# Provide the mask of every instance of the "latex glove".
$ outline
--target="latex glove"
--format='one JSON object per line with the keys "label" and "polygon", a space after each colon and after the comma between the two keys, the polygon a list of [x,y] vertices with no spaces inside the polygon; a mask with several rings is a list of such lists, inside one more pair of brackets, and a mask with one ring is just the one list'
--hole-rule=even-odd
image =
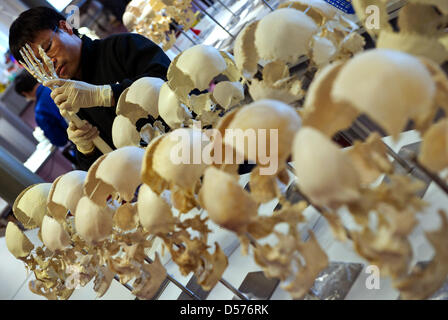
{"label": "latex glove", "polygon": [[57,80],[50,80],[43,83],[43,85],[52,88],[57,87],[52,90],[51,96],[55,103],[59,108],[62,114],[67,113],[77,113],[80,108],[86,108],[100,106],[108,107],[113,105],[113,93],[110,85],[104,85],[98,86],[89,84],[85,82],[72,80],[59,79]]}
{"label": "latex glove", "polygon": [[94,127],[89,123],[83,119],[83,126],[79,128],[72,122],[70,122],[67,131],[68,137],[77,147],[77,148],[81,153],[86,154],[93,152],[95,147],[93,141],[99,134],[98,129]]}

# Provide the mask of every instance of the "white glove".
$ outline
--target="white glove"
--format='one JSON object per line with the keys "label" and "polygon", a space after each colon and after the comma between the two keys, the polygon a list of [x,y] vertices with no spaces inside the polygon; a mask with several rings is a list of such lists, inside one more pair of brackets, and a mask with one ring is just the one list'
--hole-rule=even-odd
{"label": "white glove", "polygon": [[91,153],[95,147],[93,141],[99,134],[98,129],[94,127],[89,123],[85,120],[83,120],[83,126],[79,128],[72,122],[70,122],[67,131],[68,137],[77,147],[77,148],[81,153],[86,154]]}
{"label": "white glove", "polygon": [[59,79],[57,80],[51,80],[44,82],[44,86],[52,88],[57,87],[52,90],[51,96],[63,115],[67,112],[70,113],[77,113],[80,108],[86,108],[100,106],[109,107],[113,105],[113,93],[110,85],[104,85],[98,86],[89,84],[85,82],[72,80]]}

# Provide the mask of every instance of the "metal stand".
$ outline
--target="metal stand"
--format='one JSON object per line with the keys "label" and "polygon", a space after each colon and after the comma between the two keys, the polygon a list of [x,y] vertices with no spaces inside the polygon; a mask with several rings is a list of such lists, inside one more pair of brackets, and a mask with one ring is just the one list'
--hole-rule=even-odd
{"label": "metal stand", "polygon": [[[384,143],[387,149],[387,153],[397,161],[408,173],[412,174],[415,168],[419,169],[430,179],[437,185],[448,195],[448,186],[438,175],[433,173],[420,163],[418,162],[415,154],[412,155],[409,160],[413,164],[410,165],[390,148],[387,144]],[[369,118],[367,117],[363,120],[359,120],[359,119],[355,121],[355,129],[356,126],[360,129],[367,135],[371,132],[363,122],[366,122],[366,124],[377,125]]]}
{"label": "metal stand", "polygon": [[216,0],[218,3],[222,5],[225,9],[231,13],[233,17],[237,18],[237,17],[234,12],[229,9],[231,8],[227,8],[229,7],[225,5],[222,1],[218,0]]}
{"label": "metal stand", "polygon": [[[174,278],[171,275],[167,274],[167,279],[177,286],[179,288],[185,293],[191,297],[196,300],[201,300],[201,298],[197,296],[194,292],[190,291],[189,289],[184,286]],[[148,257],[146,257],[145,260],[146,262],[150,263],[154,262]]]}
{"label": "metal stand", "polygon": [[[234,287],[227,281],[224,279],[222,278],[218,281],[231,291],[242,300],[251,300],[248,298]],[[174,244],[177,245],[175,246],[181,247],[181,245]]]}
{"label": "metal stand", "polygon": [[200,11],[206,15],[219,26],[234,40],[235,40],[235,36],[223,26],[212,16],[205,10],[204,10],[193,0],[192,3],[193,3],[198,7]]}

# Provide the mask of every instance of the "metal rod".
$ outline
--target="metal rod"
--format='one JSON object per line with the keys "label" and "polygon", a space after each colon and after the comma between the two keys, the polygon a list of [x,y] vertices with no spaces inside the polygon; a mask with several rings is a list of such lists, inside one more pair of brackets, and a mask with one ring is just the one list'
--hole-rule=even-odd
{"label": "metal rod", "polygon": [[[175,28],[176,30],[181,32],[185,37],[195,45],[199,44],[198,43],[190,37],[187,33],[187,32],[184,31],[180,26],[176,24],[172,24]],[[180,52],[182,51],[180,50],[179,50]]]}
{"label": "metal rod", "polygon": [[[167,274],[167,279],[177,286],[179,288],[185,293],[191,297],[196,300],[203,300],[193,292],[184,286],[174,278],[171,275]],[[150,257],[145,257],[145,261],[149,263],[153,263],[152,259],[148,258]]]}
{"label": "metal rod", "polygon": [[[243,295],[239,290],[234,287],[226,280],[222,278],[218,281],[222,284],[236,295],[242,300],[250,300],[250,299]],[[182,248],[184,247],[181,243],[180,245],[175,243],[175,244],[178,248]],[[202,209],[199,214],[204,210]]]}
{"label": "metal rod", "polygon": [[247,297],[234,287],[227,281],[223,279],[220,279],[219,282],[220,282],[227,288],[231,291],[242,300],[251,300]]}
{"label": "metal rod", "polygon": [[272,11],[274,11],[274,9],[270,6],[266,0],[262,0],[263,3]]}
{"label": "metal rod", "polygon": [[444,192],[448,194],[448,186],[438,175],[434,173],[429,170],[419,162],[415,153],[412,153],[410,156],[411,161],[416,165],[418,169],[419,169],[429,178],[441,188]]}
{"label": "metal rod", "polygon": [[200,11],[206,15],[219,26],[227,33],[231,36],[232,39],[235,39],[235,36],[231,33],[223,26],[212,16],[205,10],[204,10],[193,0],[192,2],[198,7]]}
{"label": "metal rod", "polygon": [[127,289],[132,292],[133,290],[133,289],[130,285],[125,283],[126,284],[121,283],[120,279],[119,279],[118,275],[114,275],[114,279],[117,281],[123,286]]}
{"label": "metal rod", "polygon": [[[387,144],[383,142],[387,149],[388,154],[394,158],[408,173],[412,174],[415,168],[416,167],[422,171],[426,176],[443,190],[448,195],[448,186],[438,175],[433,173],[420,163],[419,163],[415,154],[412,154],[409,160],[413,165],[410,165],[390,148]],[[354,121],[363,131],[367,130],[368,133],[369,130],[363,123],[359,121]],[[370,122],[373,124],[375,124],[370,118],[366,117],[365,120],[366,122]]]}
{"label": "metal rod", "polygon": [[[394,158],[394,160],[398,163],[409,173],[413,172],[413,167],[409,165],[409,164],[390,148],[387,144],[383,142],[387,150],[387,152],[390,156]],[[362,132],[368,136],[370,132],[370,131],[367,126],[366,127],[362,121],[363,120],[358,119],[353,123],[355,124],[354,129],[355,131],[358,126],[358,128],[363,131]],[[374,123],[370,118],[366,117],[364,121],[370,122]]]}
{"label": "metal rod", "polygon": [[235,17],[237,17],[234,12],[230,10],[231,9],[227,7],[222,1],[218,0],[215,0],[219,3],[228,11]]}

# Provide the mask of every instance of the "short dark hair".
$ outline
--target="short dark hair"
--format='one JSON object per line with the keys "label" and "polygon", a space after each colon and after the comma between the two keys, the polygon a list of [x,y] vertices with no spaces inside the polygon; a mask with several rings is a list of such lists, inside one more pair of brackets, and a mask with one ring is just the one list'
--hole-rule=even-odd
{"label": "short dark hair", "polygon": [[[18,61],[24,62],[20,54],[20,50],[26,43],[33,42],[37,33],[40,31],[48,29],[55,30],[59,25],[59,21],[67,19],[60,13],[52,8],[40,6],[32,8],[21,13],[17,19],[11,24],[9,31],[9,47],[14,58]],[[75,29],[75,34],[79,34],[76,31]]]}
{"label": "short dark hair", "polygon": [[28,92],[32,91],[37,83],[37,80],[29,73],[25,71],[23,71],[23,72],[16,76],[15,80],[14,81],[14,88],[17,93],[22,96],[24,96],[22,92]]}

